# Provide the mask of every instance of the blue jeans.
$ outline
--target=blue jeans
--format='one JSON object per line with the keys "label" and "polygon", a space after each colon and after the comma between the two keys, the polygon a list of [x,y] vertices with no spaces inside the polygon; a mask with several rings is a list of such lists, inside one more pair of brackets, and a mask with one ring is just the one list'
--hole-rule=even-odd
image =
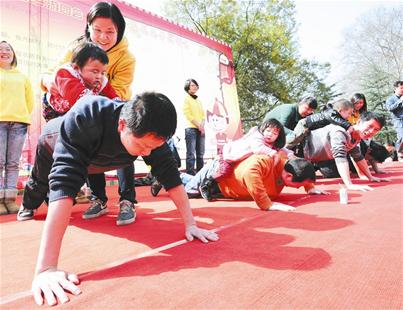
{"label": "blue jeans", "polygon": [[19,162],[27,131],[28,126],[26,123],[8,122],[0,122],[0,193],[0,197],[13,198],[17,195],[17,185],[19,170]]}
{"label": "blue jeans", "polygon": [[[200,132],[197,128],[185,128],[186,154],[186,172],[193,175],[203,167],[204,163],[204,159],[203,159],[205,151],[205,135]],[[196,161],[196,167],[194,166]]]}
{"label": "blue jeans", "polygon": [[[126,167],[117,169],[117,173],[118,181],[119,185],[118,192],[120,196],[120,201],[127,200],[133,203],[138,203],[135,199],[136,195],[134,185],[134,163]],[[105,173],[99,174],[89,174],[87,180],[92,192],[91,200],[98,199],[105,203],[106,203],[108,199],[106,195],[106,189]]]}
{"label": "blue jeans", "polygon": [[395,127],[397,135],[397,140],[395,146],[397,152],[402,153],[403,153],[403,127],[399,126],[400,127],[396,126]]}
{"label": "blue jeans", "polygon": [[214,160],[210,161],[200,170],[193,176],[190,175],[185,173],[181,173],[181,180],[185,187],[185,191],[190,194],[195,194],[199,193],[199,187],[205,180],[210,179],[214,175],[218,168],[219,164],[219,160]]}

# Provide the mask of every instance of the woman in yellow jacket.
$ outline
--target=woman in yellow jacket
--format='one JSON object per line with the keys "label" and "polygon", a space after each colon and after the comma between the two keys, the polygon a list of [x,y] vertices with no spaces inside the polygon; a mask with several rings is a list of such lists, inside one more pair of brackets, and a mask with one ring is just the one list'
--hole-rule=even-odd
{"label": "woman in yellow jacket", "polygon": [[0,44],[0,140],[0,215],[11,213],[17,213],[19,208],[15,201],[18,192],[17,185],[19,170],[19,162],[27,131],[28,126],[31,122],[31,114],[34,104],[33,94],[31,84],[28,78],[17,69],[17,59],[14,51],[11,45],[5,41],[1,41]]}
{"label": "woman in yellow jacket", "polygon": [[[118,96],[123,100],[129,100],[131,97],[131,85],[133,80],[135,65],[135,59],[128,49],[128,42],[124,35],[125,28],[126,24],[122,14],[116,5],[108,2],[98,2],[91,7],[87,16],[87,21],[84,35],[77,39],[71,48],[64,57],[60,64],[67,63],[71,61],[73,51],[75,46],[84,40],[88,40],[96,44],[107,52],[109,60],[107,72],[107,77]],[[136,203],[134,185],[134,163],[133,165],[123,168],[117,170],[119,184],[120,206],[120,210],[117,221],[117,225],[124,225],[134,222],[135,218],[135,208],[134,204]],[[83,214],[83,219],[89,219],[98,217],[107,213],[107,204],[105,174],[88,174],[88,182],[92,192],[90,207]],[[42,89],[45,91],[49,90],[53,95],[57,95],[57,90],[53,82],[53,74],[46,74],[42,80]],[[22,218],[29,219],[33,217],[33,211],[26,209],[24,213],[31,212],[24,217],[20,216]]]}
{"label": "woman in yellow jacket", "polygon": [[[185,83],[184,89],[187,94],[183,106],[183,111],[187,124],[185,130],[186,152],[186,173],[193,175],[203,167],[204,163],[205,141],[205,132],[204,128],[205,120],[205,115],[202,104],[197,95],[196,94],[199,88],[198,83],[193,79],[188,79]],[[196,161],[196,167],[194,166]]]}

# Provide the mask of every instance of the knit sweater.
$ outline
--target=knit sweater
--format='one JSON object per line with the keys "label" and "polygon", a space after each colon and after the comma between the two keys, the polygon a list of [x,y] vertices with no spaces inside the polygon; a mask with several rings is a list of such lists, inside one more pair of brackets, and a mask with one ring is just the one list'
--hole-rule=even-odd
{"label": "knit sweater", "polygon": [[[281,192],[284,187],[284,184],[281,176],[286,160],[282,158],[281,162],[275,166],[273,164],[273,159],[270,157],[262,155],[253,155],[237,164],[233,173],[222,178],[218,183],[220,190],[225,197],[241,200],[254,200],[257,206],[263,210],[268,210],[272,205],[271,199],[276,198]],[[305,188],[306,191],[313,187],[313,184]]]}
{"label": "knit sweater", "polygon": [[198,122],[198,123],[202,122],[205,118],[205,115],[201,101],[197,98],[194,98],[188,94],[187,93],[183,106],[183,111],[186,121],[186,127],[184,128],[199,128],[191,122],[194,120]]}
{"label": "knit sweater", "polygon": [[34,105],[34,97],[31,84],[28,78],[17,69],[15,68],[8,70],[0,69],[0,121],[15,122],[30,124],[31,122],[31,115]]}
{"label": "knit sweater", "polygon": [[[120,112],[124,104],[130,104],[130,102],[116,102],[100,96],[86,96],[77,101],[70,111],[63,116],[49,121],[44,127],[40,138],[46,149],[53,154],[53,163],[49,179],[50,192],[48,201],[53,201],[68,197],[74,198],[82,185],[88,173],[98,173],[127,166],[133,162],[137,157],[129,154],[121,142],[118,126]],[[167,144],[165,142],[162,146],[152,151],[150,155],[143,158],[146,163],[152,167],[152,174],[157,177],[167,190],[181,184],[176,162]]]}
{"label": "knit sweater", "polygon": [[304,147],[304,157],[313,162],[327,161],[328,160],[335,159],[336,163],[341,162],[347,162],[347,152],[356,162],[363,159],[359,146],[360,140],[353,140],[348,132],[340,126],[331,124],[321,128],[311,131],[306,138],[306,141]]}
{"label": "knit sweater", "polygon": [[[130,100],[132,95],[131,86],[133,79],[136,61],[135,58],[131,53],[128,48],[128,40],[124,37],[117,45],[107,52],[108,57],[109,61],[107,69],[107,75],[108,79],[118,96],[123,100]],[[72,58],[72,53],[75,46],[68,50],[66,54],[63,58],[59,63],[58,67],[63,64],[70,63]],[[42,83],[42,90],[47,91],[46,87]],[[49,74],[55,70],[52,70]]]}

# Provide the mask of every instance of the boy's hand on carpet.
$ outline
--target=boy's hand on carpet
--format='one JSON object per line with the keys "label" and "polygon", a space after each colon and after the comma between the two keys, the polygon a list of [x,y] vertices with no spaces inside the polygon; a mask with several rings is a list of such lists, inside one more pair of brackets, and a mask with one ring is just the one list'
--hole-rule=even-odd
{"label": "boy's hand on carpet", "polygon": [[330,192],[323,190],[321,190],[317,188],[313,188],[309,189],[307,193],[310,195],[329,195],[330,193]]}
{"label": "boy's hand on carpet", "polygon": [[54,268],[50,268],[36,275],[32,283],[32,292],[34,296],[35,302],[39,305],[44,304],[45,299],[49,306],[57,305],[57,298],[61,304],[65,303],[69,301],[69,299],[65,291],[70,292],[75,295],[79,295],[82,291],[74,284],[79,284],[79,281],[77,275],[68,273],[58,269]]}
{"label": "boy's hand on carpet", "polygon": [[291,211],[295,211],[296,209],[297,208],[288,205],[276,202],[273,202],[272,206],[267,210],[272,211],[284,211],[286,212]]}
{"label": "boy's hand on carpet", "polygon": [[186,238],[188,241],[192,241],[195,237],[200,240],[204,243],[208,243],[208,241],[216,241],[220,238],[218,236],[215,232],[208,230],[202,229],[196,226],[197,225],[192,225],[188,227],[187,227],[185,232]]}
{"label": "boy's hand on carpet", "polygon": [[351,185],[347,185],[347,189],[350,190],[369,191],[375,190],[373,188],[367,185],[349,184]]}
{"label": "boy's hand on carpet", "polygon": [[373,176],[372,177],[370,180],[372,182],[390,182],[391,180],[387,178],[381,178]]}

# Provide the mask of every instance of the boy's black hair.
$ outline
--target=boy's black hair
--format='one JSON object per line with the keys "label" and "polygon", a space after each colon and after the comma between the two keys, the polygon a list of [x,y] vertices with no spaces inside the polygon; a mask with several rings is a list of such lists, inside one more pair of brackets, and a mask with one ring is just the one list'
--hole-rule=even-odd
{"label": "boy's black hair", "polygon": [[263,121],[263,122],[259,127],[259,132],[263,134],[263,132],[266,128],[270,127],[279,129],[279,133],[278,137],[274,143],[274,146],[278,149],[280,149],[284,147],[286,141],[286,137],[284,127],[278,120],[273,118],[269,118],[269,119]]}
{"label": "boy's black hair", "polygon": [[403,81],[401,80],[397,80],[399,81],[394,82],[393,87],[396,88],[400,86],[401,85],[403,85]]}
{"label": "boy's black hair", "polygon": [[109,60],[106,52],[101,48],[97,45],[91,42],[85,41],[81,43],[73,50],[72,58],[71,62],[75,64],[81,69],[84,67],[88,60],[92,59],[94,60],[98,60],[103,64],[108,64]]}
{"label": "boy's black hair", "polygon": [[196,80],[192,79],[187,79],[185,82],[184,89],[187,94],[190,88],[190,84],[193,83],[198,87],[199,87],[199,86]]}
{"label": "boy's black hair", "polygon": [[[383,163],[390,155],[390,154],[385,147],[381,144],[375,141],[371,140],[367,151],[370,156],[377,162],[379,163]],[[364,154],[363,150],[361,150],[363,154]]]}
{"label": "boy's black hair", "polygon": [[354,103],[360,100],[363,100],[364,104],[363,105],[358,112],[361,114],[367,111],[367,102],[364,94],[360,93],[355,93],[350,99],[350,100],[353,105],[353,109],[354,107]]}
{"label": "boy's black hair", "polygon": [[302,182],[306,180],[311,180],[313,183],[316,180],[315,169],[313,165],[310,161],[300,158],[296,158],[298,159],[291,159],[287,161],[284,167],[284,170],[292,174],[293,175],[292,180],[294,182]]}
{"label": "boy's black hair", "polygon": [[385,120],[384,116],[381,115],[373,112],[365,112],[360,115],[360,120],[358,121],[363,122],[368,121],[374,119],[380,124],[381,128],[385,125]]}
{"label": "boy's black hair", "polygon": [[106,18],[110,18],[117,27],[117,41],[115,47],[122,39],[124,34],[126,23],[122,14],[118,7],[115,4],[107,2],[98,2],[91,7],[87,15],[87,24],[85,30],[85,36],[89,41],[90,37],[89,27],[96,18],[101,17]]}
{"label": "boy's black hair", "polygon": [[125,120],[127,128],[137,137],[141,137],[149,133],[153,134],[166,140],[172,137],[175,132],[177,125],[177,116],[175,108],[169,98],[162,94],[154,92],[145,92],[138,95],[132,100],[124,104],[119,117]]}
{"label": "boy's black hair", "polygon": [[316,107],[317,109],[318,103],[315,97],[309,96],[302,98],[299,103],[299,105],[306,104],[308,104],[310,108],[314,109],[315,111]]}
{"label": "boy's black hair", "polygon": [[12,68],[15,68],[17,65],[17,57],[13,48],[12,45],[8,42],[4,40],[3,39],[0,43],[6,43],[10,48],[13,53],[13,59],[10,65],[11,65]]}

